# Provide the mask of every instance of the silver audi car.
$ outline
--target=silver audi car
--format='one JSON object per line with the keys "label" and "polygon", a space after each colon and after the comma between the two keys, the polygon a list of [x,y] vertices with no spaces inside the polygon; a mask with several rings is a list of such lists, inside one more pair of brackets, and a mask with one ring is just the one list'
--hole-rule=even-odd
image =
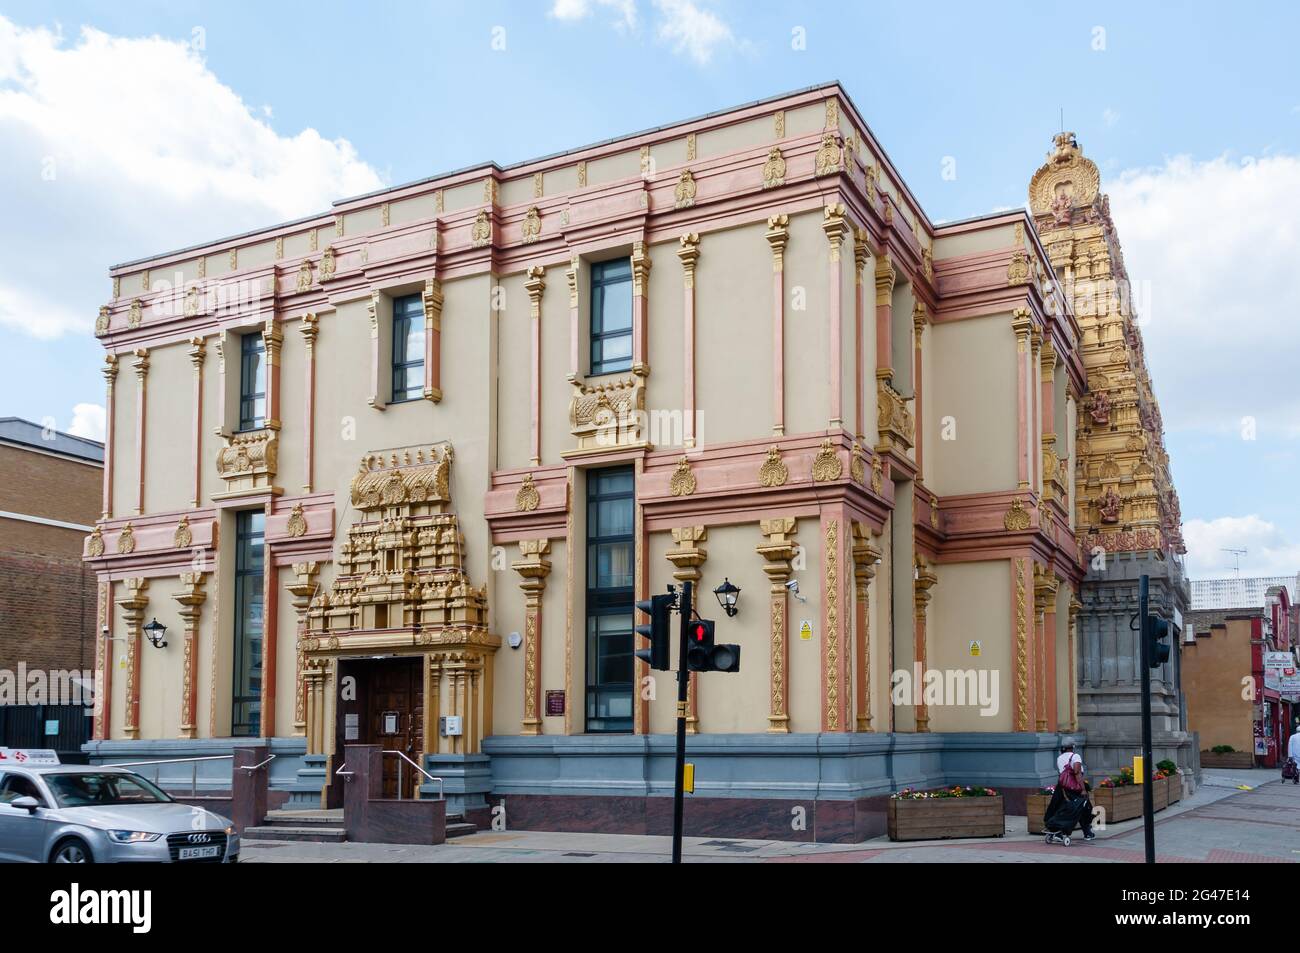
{"label": "silver audi car", "polygon": [[186,862],[232,863],[238,860],[240,842],[235,828],[228,819],[206,810],[177,802],[148,780],[124,768],[71,765],[16,765],[10,761],[0,761],[0,861],[45,863]]}

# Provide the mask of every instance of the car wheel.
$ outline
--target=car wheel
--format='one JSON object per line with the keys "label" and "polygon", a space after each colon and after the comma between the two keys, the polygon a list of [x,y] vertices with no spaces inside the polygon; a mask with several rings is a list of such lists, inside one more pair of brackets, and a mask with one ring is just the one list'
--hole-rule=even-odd
{"label": "car wheel", "polygon": [[69,838],[56,845],[51,857],[51,863],[94,863],[93,856],[85,843],[78,838]]}

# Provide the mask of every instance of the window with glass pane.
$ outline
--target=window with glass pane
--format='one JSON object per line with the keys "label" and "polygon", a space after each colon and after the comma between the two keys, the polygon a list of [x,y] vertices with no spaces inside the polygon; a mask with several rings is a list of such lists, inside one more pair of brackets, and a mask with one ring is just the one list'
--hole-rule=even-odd
{"label": "window with glass pane", "polygon": [[266,375],[265,346],[261,333],[251,332],[241,336],[239,429],[243,431],[261,428],[265,424],[266,404]]}
{"label": "window with glass pane", "polygon": [[424,381],[425,329],[422,296],[416,294],[393,299],[392,366],[392,402],[423,398]]}
{"label": "window with glass pane", "polygon": [[630,370],[632,363],[632,273],[630,259],[619,259],[595,264],[591,267],[591,373],[595,375]]}
{"label": "window with glass pane", "polygon": [[633,727],[634,638],[633,633],[634,575],[634,476],[631,467],[589,472],[587,502],[588,544],[586,606],[587,621],[586,676],[586,732],[630,732]]}
{"label": "window with glass pane", "polygon": [[231,735],[257,737],[260,732],[262,676],[264,530],[264,513],[260,511],[247,511],[236,514],[235,614]]}

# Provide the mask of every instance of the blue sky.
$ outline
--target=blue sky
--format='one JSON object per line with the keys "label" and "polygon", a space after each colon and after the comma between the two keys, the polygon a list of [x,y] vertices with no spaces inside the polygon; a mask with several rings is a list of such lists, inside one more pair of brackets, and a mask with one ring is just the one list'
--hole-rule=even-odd
{"label": "blue sky", "polygon": [[[0,152],[14,162],[0,187],[0,415],[14,414],[92,433],[102,395],[101,349],[88,332],[97,306],[109,297],[108,265],[325,208],[333,198],[491,159],[505,164],[834,79],[841,81],[933,220],[953,219],[1024,204],[1027,183],[1063,119],[1102,170],[1132,276],[1150,292],[1146,341],[1197,575],[1219,575],[1233,563],[1221,547],[1246,546],[1243,570],[1282,574],[1300,571],[1300,509],[1294,493],[1300,423],[1295,315],[1300,283],[1300,87],[1293,44],[1300,18],[1292,5],[1260,6],[1255,17],[1228,17],[1214,4],[830,4],[739,3],[726,0],[539,0],[533,3],[0,3]],[[947,156],[957,160],[955,181],[940,176]]]}

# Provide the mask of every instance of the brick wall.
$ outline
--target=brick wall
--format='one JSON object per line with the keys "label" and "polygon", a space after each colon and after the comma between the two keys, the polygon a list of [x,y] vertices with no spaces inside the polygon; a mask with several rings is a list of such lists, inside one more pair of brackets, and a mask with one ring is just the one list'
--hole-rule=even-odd
{"label": "brick wall", "polygon": [[[97,593],[95,575],[83,565],[81,557],[85,532],[0,517],[0,668],[15,670],[19,662],[25,662],[29,670],[89,669],[93,667]],[[87,525],[99,517],[103,469],[53,455],[0,445],[0,510]]]}

